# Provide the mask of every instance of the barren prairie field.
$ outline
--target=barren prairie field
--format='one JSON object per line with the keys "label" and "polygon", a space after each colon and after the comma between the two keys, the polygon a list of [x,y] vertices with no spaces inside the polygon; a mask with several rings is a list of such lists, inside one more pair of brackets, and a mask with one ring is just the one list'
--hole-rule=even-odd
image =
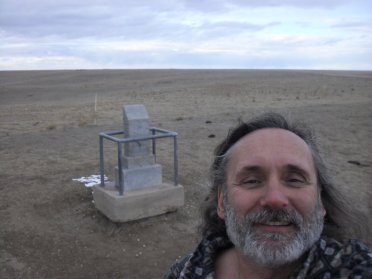
{"label": "barren prairie field", "polygon": [[[350,199],[356,208],[366,215],[364,226],[371,232],[363,240],[371,245],[372,182],[372,72],[261,70],[78,70],[74,71],[30,71],[0,72],[0,278],[159,278],[177,258],[194,248],[199,239],[197,229],[200,222],[199,206],[208,192],[208,170],[214,148],[238,122],[265,111],[281,112],[306,121],[314,128],[324,157],[328,163],[336,184]],[[185,206],[177,211],[156,217],[125,223],[114,223],[97,211],[92,200],[92,189],[72,179],[99,173],[99,132],[122,129],[122,106],[128,104],[145,104],[152,125],[178,132],[180,182],[185,188]],[[164,179],[172,180],[172,142],[168,139],[159,141],[158,160],[163,166]],[[116,158],[116,147],[108,145],[106,159],[107,175],[112,181]]]}

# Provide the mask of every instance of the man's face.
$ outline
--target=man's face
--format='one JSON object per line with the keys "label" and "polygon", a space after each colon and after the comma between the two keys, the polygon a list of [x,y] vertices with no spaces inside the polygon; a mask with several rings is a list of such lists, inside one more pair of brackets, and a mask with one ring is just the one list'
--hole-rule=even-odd
{"label": "man's face", "polygon": [[261,265],[278,266],[298,259],[320,236],[323,226],[323,218],[325,213],[319,197],[316,173],[310,149],[302,139],[291,132],[281,129],[269,128],[255,131],[239,140],[231,151],[229,163],[227,169],[227,186],[226,193],[219,193],[219,216],[225,220],[228,235],[230,239],[241,252]]}

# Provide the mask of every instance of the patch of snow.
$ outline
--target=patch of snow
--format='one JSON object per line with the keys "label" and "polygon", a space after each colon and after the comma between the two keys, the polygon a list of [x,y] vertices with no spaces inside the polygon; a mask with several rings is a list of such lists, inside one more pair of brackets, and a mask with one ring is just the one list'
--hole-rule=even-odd
{"label": "patch of snow", "polygon": [[[86,184],[84,185],[87,187],[92,187],[96,185],[101,183],[101,179],[100,175],[92,175],[88,177],[82,177],[74,179],[71,180],[76,181]],[[104,174],[104,181],[106,182],[108,179]]]}

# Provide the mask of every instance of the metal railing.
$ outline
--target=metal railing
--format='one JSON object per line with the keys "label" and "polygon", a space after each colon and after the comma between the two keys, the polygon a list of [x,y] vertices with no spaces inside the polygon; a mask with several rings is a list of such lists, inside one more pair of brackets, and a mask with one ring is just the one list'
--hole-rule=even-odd
{"label": "metal railing", "polygon": [[104,149],[103,140],[106,139],[117,143],[118,168],[119,190],[119,195],[124,195],[124,189],[122,173],[122,157],[123,145],[124,143],[144,141],[148,140],[152,140],[152,153],[154,156],[156,163],[156,140],[162,138],[173,137],[173,149],[174,181],[174,185],[177,186],[178,184],[178,160],[177,133],[175,132],[164,129],[154,127],[150,127],[151,135],[140,137],[124,138],[119,138],[114,136],[121,135],[125,136],[123,131],[114,131],[102,132],[99,134],[100,156],[100,171],[101,187],[105,187],[104,176]]}

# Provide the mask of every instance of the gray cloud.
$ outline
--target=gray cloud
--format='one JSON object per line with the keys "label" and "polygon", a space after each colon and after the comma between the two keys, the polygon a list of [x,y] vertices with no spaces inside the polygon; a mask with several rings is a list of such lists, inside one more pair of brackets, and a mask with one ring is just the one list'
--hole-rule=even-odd
{"label": "gray cloud", "polygon": [[362,21],[344,21],[335,24],[331,24],[330,27],[335,28],[365,28],[372,29],[372,27],[370,23]]}
{"label": "gray cloud", "polygon": [[[359,37],[366,36],[366,40],[361,40],[361,48],[369,40],[370,20],[353,17],[347,20],[327,20],[328,14],[347,3],[347,0],[228,0],[153,0],[149,1],[127,0],[61,0],[57,1],[41,0],[0,0],[0,57],[6,57],[10,61],[12,57],[22,58],[35,57],[40,60],[44,58],[52,60],[54,57],[72,59],[78,58],[96,65],[155,65],[182,65],[189,67],[200,65],[204,67],[223,67],[224,63],[233,67],[268,67],[272,65],[283,68],[286,60],[289,64],[294,65],[293,57],[300,60],[296,65],[310,65],[310,58],[293,55],[293,51],[301,47],[305,49],[315,49],[321,47],[345,45],[345,38],[327,34],[322,36],[305,33],[315,25],[322,26],[337,34],[341,30],[360,30]],[[287,15],[270,17],[270,10],[286,12],[287,8],[297,12],[307,14],[315,11],[322,13],[326,19],[321,22],[296,17],[287,22]],[[258,18],[254,16],[263,10],[268,17]],[[371,6],[368,1],[354,0],[353,2]],[[353,49],[356,45],[348,45],[346,49]],[[297,35],[299,28],[303,33]],[[238,10],[239,16],[233,17]],[[353,38],[353,34],[349,34],[349,38]],[[260,51],[260,56],[254,56]]]}
{"label": "gray cloud", "polygon": [[66,38],[91,37],[98,37],[102,38],[119,37],[125,39],[147,39],[158,38],[175,40],[188,38],[190,40],[205,37],[225,36],[242,32],[262,30],[274,23],[259,25],[245,22],[223,21],[214,22],[205,20],[194,27],[182,22],[183,13],[187,12],[184,6],[175,3],[169,6],[165,6],[163,1],[156,1],[159,5],[152,7],[141,4],[135,1],[128,1],[123,5],[113,1],[114,6],[105,5],[96,0],[85,5],[81,0],[78,5],[73,2],[51,2],[35,1],[32,6],[28,1],[17,10],[15,5],[7,4],[0,18],[0,25],[3,32],[21,35],[27,37],[53,36]]}
{"label": "gray cloud", "polygon": [[[220,11],[228,8],[232,6],[247,7],[253,8],[268,7],[284,7],[307,8],[314,8],[327,9],[336,7],[340,6],[348,2],[348,0],[311,0],[313,1],[305,0],[244,0],[202,0],[182,0],[183,6],[188,9],[199,10],[199,11],[208,12]],[[365,0],[354,0],[354,1],[363,3]]]}
{"label": "gray cloud", "polygon": [[[309,0],[251,0],[247,1],[239,0],[189,0],[175,1],[155,0],[148,2],[144,2],[132,0],[120,1],[116,0],[106,1],[93,0],[89,1],[74,1],[68,0],[60,1],[32,0],[28,1],[12,0],[5,0],[0,3],[0,25],[2,30],[26,35],[37,36],[59,35],[75,37],[83,35],[88,36],[100,35],[109,37],[118,35],[140,37],[144,33],[148,36],[164,29],[187,29],[180,23],[176,23],[178,17],[190,12],[198,12],[207,15],[216,12],[226,11],[238,7],[269,7],[288,6],[302,8],[327,8],[342,4],[347,0]],[[214,29],[221,28],[221,23],[217,24]],[[255,28],[250,28],[247,23],[248,28],[252,30]],[[209,30],[213,28],[206,26]]]}

